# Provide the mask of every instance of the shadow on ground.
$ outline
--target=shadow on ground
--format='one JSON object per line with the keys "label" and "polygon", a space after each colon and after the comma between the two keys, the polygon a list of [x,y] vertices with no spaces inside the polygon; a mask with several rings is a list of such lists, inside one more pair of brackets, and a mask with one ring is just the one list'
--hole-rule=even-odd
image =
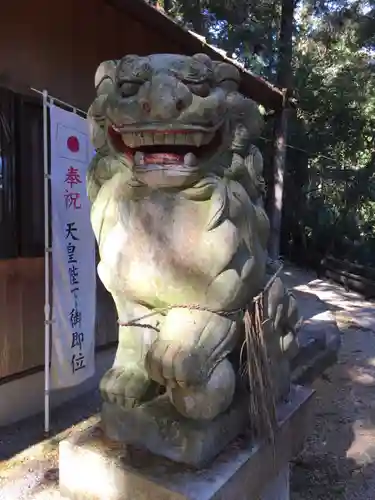
{"label": "shadow on ground", "polygon": [[[295,293],[300,302],[303,316],[311,317],[329,309],[335,314],[342,333],[342,346],[337,364],[328,370],[314,385],[316,392],[316,401],[312,431],[307,441],[303,452],[294,460],[291,479],[291,500],[328,500],[332,499],[353,500],[375,500],[375,400],[374,396],[375,380],[375,304],[365,300],[355,293],[348,292],[337,285],[316,279],[314,275],[301,270],[286,269],[286,280],[289,286],[294,287]],[[315,294],[319,298],[315,303],[311,300]]]}
{"label": "shadow on ground", "polygon": [[[9,459],[28,448],[44,440],[44,414],[40,414],[6,427],[0,427],[0,474],[1,472],[1,462]],[[86,419],[100,411],[100,407],[101,401],[99,391],[94,391],[78,397],[68,403],[61,406],[55,409],[51,412],[51,433],[49,437],[52,441],[54,436]],[[20,397],[28,397],[25,395],[20,395]]]}
{"label": "shadow on ground", "polygon": [[[331,499],[360,500],[371,500],[375,498],[374,481],[375,469],[374,464],[375,454],[374,443],[375,439],[374,420],[371,416],[371,406],[367,400],[372,396],[368,392],[370,388],[361,382],[355,382],[351,376],[352,366],[349,368],[346,360],[340,359],[338,364],[327,372],[315,385],[317,392],[317,397],[314,419],[314,428],[306,443],[304,451],[296,458],[292,472],[292,500],[327,500]],[[360,370],[360,365],[356,363],[355,368]],[[365,362],[363,368],[368,369]]]}

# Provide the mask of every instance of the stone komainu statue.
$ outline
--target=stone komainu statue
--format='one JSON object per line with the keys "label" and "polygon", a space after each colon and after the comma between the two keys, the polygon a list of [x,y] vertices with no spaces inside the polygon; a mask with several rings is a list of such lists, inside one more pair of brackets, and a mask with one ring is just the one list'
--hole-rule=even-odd
{"label": "stone komainu statue", "polygon": [[[145,57],[129,55],[118,61],[106,61],[99,66],[95,78],[97,96],[88,113],[96,155],[89,166],[87,180],[88,194],[92,204],[91,218],[100,253],[99,277],[114,299],[119,319],[119,343],[114,365],[103,377],[100,387],[104,401],[129,409],[156,398],[162,387],[179,414],[194,420],[212,420],[230,407],[240,380],[238,358],[245,339],[243,324],[247,306],[262,292],[262,316],[259,323],[267,356],[265,369],[269,372],[276,400],[286,395],[289,389],[289,362],[298,349],[295,336],[298,315],[294,298],[284,287],[278,276],[264,289],[270,277],[267,273],[267,245],[269,233],[269,222],[263,207],[263,160],[260,152],[252,143],[260,134],[263,120],[256,104],[238,92],[240,76],[234,65],[213,61],[203,53],[192,56],[156,54]],[[256,377],[257,372],[251,368],[256,353],[249,344],[245,350],[249,375]]]}

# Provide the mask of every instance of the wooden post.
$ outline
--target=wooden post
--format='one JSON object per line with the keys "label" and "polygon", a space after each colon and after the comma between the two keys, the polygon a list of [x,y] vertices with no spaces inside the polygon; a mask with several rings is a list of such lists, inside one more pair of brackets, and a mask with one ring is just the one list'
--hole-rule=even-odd
{"label": "wooden post", "polygon": [[282,214],[283,196],[286,150],[287,136],[287,120],[288,116],[287,99],[287,92],[285,89],[284,94],[283,107],[276,115],[273,135],[274,139],[273,148],[273,176],[272,189],[270,203],[270,222],[271,230],[269,244],[269,257],[274,260],[278,259],[280,251],[280,241]]}
{"label": "wooden post", "polygon": [[283,190],[287,139],[287,124],[290,90],[292,87],[292,61],[293,33],[295,0],[282,0],[281,18],[279,38],[279,55],[277,80],[279,87],[283,89],[283,100],[282,109],[277,113],[274,130],[273,178],[271,197],[269,206],[270,212],[270,217],[271,231],[269,245],[269,255],[271,259],[278,259],[280,252],[280,239],[282,215]]}

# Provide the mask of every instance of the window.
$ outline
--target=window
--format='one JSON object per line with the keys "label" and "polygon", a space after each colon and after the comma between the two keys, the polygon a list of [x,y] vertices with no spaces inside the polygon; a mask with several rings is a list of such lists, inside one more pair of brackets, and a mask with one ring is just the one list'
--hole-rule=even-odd
{"label": "window", "polygon": [[43,256],[44,252],[44,202],[43,179],[43,110],[40,100],[22,96],[4,88],[0,88],[0,258],[32,257]]}
{"label": "window", "polygon": [[16,122],[17,126],[16,141],[16,169],[17,191],[16,189],[18,216],[18,237],[19,255],[25,257],[34,257],[44,255],[44,169],[43,146],[43,108],[39,99],[32,99],[20,96],[17,100],[16,107]]}
{"label": "window", "polygon": [[17,243],[17,222],[15,169],[15,130],[14,125],[15,103],[15,95],[10,91],[6,89],[0,89],[0,146],[1,168],[0,210],[0,258],[9,258],[16,257],[18,252]]}

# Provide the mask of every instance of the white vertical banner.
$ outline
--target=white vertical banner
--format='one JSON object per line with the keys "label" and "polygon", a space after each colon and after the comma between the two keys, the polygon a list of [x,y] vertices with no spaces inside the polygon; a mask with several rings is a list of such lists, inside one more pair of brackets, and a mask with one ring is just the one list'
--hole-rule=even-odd
{"label": "white vertical banner", "polygon": [[51,196],[52,262],[52,337],[51,360],[51,388],[62,388],[78,385],[95,374],[95,330],[96,284],[95,242],[90,220],[90,205],[86,192],[86,171],[94,151],[90,144],[87,121],[75,113],[66,111],[56,105],[50,105]]}

